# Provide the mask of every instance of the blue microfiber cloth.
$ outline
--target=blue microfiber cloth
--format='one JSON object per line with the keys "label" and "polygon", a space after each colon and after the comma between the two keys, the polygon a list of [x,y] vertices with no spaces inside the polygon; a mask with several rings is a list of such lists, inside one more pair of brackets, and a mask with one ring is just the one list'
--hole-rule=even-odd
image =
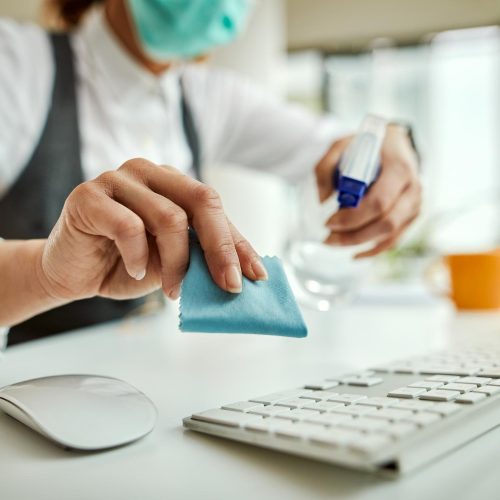
{"label": "blue microfiber cloth", "polygon": [[185,332],[234,333],[246,333],[295,337],[306,337],[307,329],[289,285],[280,260],[276,257],[263,257],[263,263],[269,275],[269,280],[252,282],[243,276],[243,288],[241,293],[235,294],[223,291],[214,282],[209,272],[202,249],[197,239],[190,238],[190,264],[182,285],[180,303],[179,328]]}

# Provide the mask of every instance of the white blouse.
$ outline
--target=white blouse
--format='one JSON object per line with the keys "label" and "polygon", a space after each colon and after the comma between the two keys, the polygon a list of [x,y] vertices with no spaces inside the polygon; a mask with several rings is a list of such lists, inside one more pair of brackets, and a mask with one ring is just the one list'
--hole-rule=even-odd
{"label": "white blouse", "polygon": [[[129,158],[140,156],[157,163],[170,165],[187,172],[191,164],[191,155],[185,139],[181,120],[179,74],[183,73],[186,93],[200,138],[203,165],[235,164],[269,171],[292,180],[311,169],[333,141],[345,132],[337,121],[331,118],[319,118],[298,107],[289,105],[268,95],[260,88],[237,75],[198,64],[183,65],[156,77],[136,63],[123,48],[109,28],[101,9],[95,9],[71,36],[76,62],[79,121],[82,147],[81,158],[85,179],[92,179],[104,171],[116,168]],[[8,190],[29,160],[42,132],[50,104],[54,75],[54,61],[46,32],[37,25],[19,23],[5,19],[0,21],[0,194]]]}

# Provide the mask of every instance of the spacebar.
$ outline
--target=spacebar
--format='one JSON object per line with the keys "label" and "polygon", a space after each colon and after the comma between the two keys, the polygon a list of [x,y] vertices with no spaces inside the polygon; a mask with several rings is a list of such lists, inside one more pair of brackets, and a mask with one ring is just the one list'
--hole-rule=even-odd
{"label": "spacebar", "polygon": [[193,414],[192,417],[194,420],[234,427],[239,427],[250,421],[262,419],[263,417],[257,415],[220,409],[212,409],[199,413]]}

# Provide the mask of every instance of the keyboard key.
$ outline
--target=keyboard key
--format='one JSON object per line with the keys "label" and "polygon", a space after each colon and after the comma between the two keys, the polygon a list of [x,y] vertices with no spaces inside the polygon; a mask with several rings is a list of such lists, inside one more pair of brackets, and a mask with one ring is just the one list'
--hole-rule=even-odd
{"label": "keyboard key", "polygon": [[355,418],[351,415],[347,415],[328,413],[324,413],[313,416],[307,417],[304,420],[305,422],[323,425],[330,426],[335,426],[352,420]]}
{"label": "keyboard key", "polygon": [[340,428],[332,428],[325,431],[310,432],[309,439],[316,443],[338,447],[346,447],[361,437],[366,437],[359,431]]}
{"label": "keyboard key", "polygon": [[488,382],[485,383],[492,386],[499,386],[500,384],[500,379],[491,379],[485,378]]}
{"label": "keyboard key", "polygon": [[348,447],[358,452],[369,455],[381,450],[391,443],[391,441],[389,437],[383,434],[369,434],[369,435],[361,437],[348,444]]}
{"label": "keyboard key", "polygon": [[414,432],[419,428],[415,424],[407,422],[396,422],[396,423],[389,425],[382,431],[397,439],[401,438]]}
{"label": "keyboard key", "polygon": [[230,404],[229,404],[222,406],[222,409],[236,411],[244,412],[255,408],[262,408],[265,406],[264,405],[252,402],[246,401],[242,401]]}
{"label": "keyboard key", "polygon": [[[302,438],[307,438],[309,435],[318,433],[318,427],[317,425],[304,422],[292,423],[285,421],[283,426],[278,425],[272,430],[276,435],[284,437],[301,439]],[[285,425],[290,424],[292,425]]]}
{"label": "keyboard key", "polygon": [[486,385],[475,389],[471,392],[474,392],[483,393],[489,396],[497,395],[500,391],[500,386]]}
{"label": "keyboard key", "polygon": [[444,390],[440,389],[435,389],[437,390],[432,390],[420,396],[419,395],[419,399],[435,401],[450,401],[454,399],[460,395],[459,391]]}
{"label": "keyboard key", "polygon": [[412,410],[407,410],[391,408],[383,408],[369,415],[370,418],[377,418],[392,421],[402,420],[404,418],[413,414]]}
{"label": "keyboard key", "polygon": [[327,401],[321,401],[317,402],[304,400],[305,404],[302,408],[314,410],[322,412],[327,412],[337,408],[345,408],[345,405],[342,403],[338,403]]}
{"label": "keyboard key", "polygon": [[[432,413],[436,413],[443,416],[447,416],[456,412],[462,408],[460,406],[454,403],[438,402],[433,404],[425,410]],[[461,397],[463,396],[459,396],[459,398]],[[458,401],[458,399],[454,401]]]}
{"label": "keyboard key", "polygon": [[276,414],[277,419],[278,418],[296,421],[300,421],[315,415],[319,415],[319,412],[313,410],[303,409],[295,409],[282,413]]}
{"label": "keyboard key", "polygon": [[377,373],[389,373],[392,371],[389,365],[377,365],[371,367],[372,371],[376,372]]}
{"label": "keyboard key", "polygon": [[445,384],[443,383],[445,382],[435,381],[421,380],[423,381],[419,381],[409,384],[409,387],[415,388],[432,389],[436,389],[441,387]]}
{"label": "keyboard key", "polygon": [[344,384],[346,384],[351,380],[361,379],[366,378],[370,378],[376,375],[374,371],[372,370],[367,370],[359,372],[348,374],[344,374],[343,376],[339,377],[334,377],[327,379],[330,380],[337,380]]}
{"label": "keyboard key", "polygon": [[418,373],[433,375],[431,374],[447,375],[468,376],[475,375],[479,370],[472,368],[456,366],[450,367],[452,366],[445,366],[441,367],[435,367],[421,368]]}
{"label": "keyboard key", "polygon": [[418,396],[426,392],[426,389],[414,387],[402,387],[392,391],[388,393],[388,397],[393,397],[406,398],[410,399]]}
{"label": "keyboard key", "polygon": [[355,416],[359,416],[374,412],[378,409],[374,408],[376,407],[359,405],[355,404],[351,404],[351,405],[335,408],[331,410],[334,413],[343,414],[347,414]]}
{"label": "keyboard key", "polygon": [[357,394],[341,394],[333,396],[332,396],[328,398],[328,401],[338,402],[347,404],[351,404],[357,402],[358,402],[366,398],[366,396]]}
{"label": "keyboard key", "polygon": [[292,411],[288,408],[284,407],[269,405],[262,408],[257,408],[249,410],[248,413],[253,414],[259,415],[265,417],[269,417],[277,415],[285,412],[289,412]]}
{"label": "keyboard key", "polygon": [[252,420],[262,419],[262,417],[248,413],[234,411],[221,409],[213,409],[192,415],[192,419],[211,423],[234,427],[239,427]]}
{"label": "keyboard key", "polygon": [[414,374],[418,373],[417,369],[413,366],[410,364],[396,364],[391,366],[391,371],[398,374]]}
{"label": "keyboard key", "polygon": [[415,413],[409,416],[405,417],[403,421],[412,423],[420,427],[426,426],[440,420],[442,418],[438,415],[440,414],[425,411],[423,412]]}
{"label": "keyboard key", "polygon": [[325,381],[312,382],[304,386],[305,389],[318,390],[327,390],[335,387],[339,385],[339,382],[336,380],[327,381],[329,380],[323,380]]}
{"label": "keyboard key", "polygon": [[480,374],[479,375],[481,376],[493,378],[500,378],[500,368],[493,368],[491,369],[487,369],[481,370]]}
{"label": "keyboard key", "polygon": [[487,398],[487,394],[478,392],[469,392],[462,395],[456,399],[457,404],[458,403],[467,404],[474,404],[483,400]]}
{"label": "keyboard key", "polygon": [[380,419],[376,419],[365,417],[361,417],[359,418],[350,420],[339,424],[339,427],[359,430],[365,432],[370,432],[387,431],[391,425],[389,421]]}
{"label": "keyboard key", "polygon": [[255,420],[248,421],[250,422],[244,424],[244,428],[247,430],[256,432],[269,433],[274,432],[278,427],[282,428],[286,425],[293,425],[293,422],[291,421],[284,420],[271,417],[269,418],[264,418],[260,418]]}
{"label": "keyboard key", "polygon": [[429,381],[441,382],[446,383],[455,381],[459,379],[461,377],[449,375],[435,375],[427,378],[425,379]]}
{"label": "keyboard key", "polygon": [[390,397],[371,397],[373,398],[368,398],[358,401],[357,404],[371,406],[379,407],[380,408],[393,405],[399,399],[397,399]]}
{"label": "keyboard key", "polygon": [[296,398],[293,398],[281,401],[275,403],[276,406],[280,406],[292,408],[301,408],[308,404],[308,402],[306,399]]}
{"label": "keyboard key", "polygon": [[338,394],[338,393],[331,391],[327,391],[320,390],[316,391],[310,391],[309,393],[301,395],[300,398],[305,399],[307,399],[317,401],[325,400],[329,398],[330,397],[339,395]]}
{"label": "keyboard key", "polygon": [[[428,401],[416,400],[409,400],[405,401],[401,401],[394,404],[389,407],[394,408],[416,411],[419,411],[428,409],[434,406],[436,403]],[[444,402],[440,404],[445,404]]]}
{"label": "keyboard key", "polygon": [[448,384],[447,384],[442,387],[443,390],[448,390],[459,391],[460,393],[464,393],[474,389],[475,386],[470,384],[465,384],[453,382]]}
{"label": "keyboard key", "polygon": [[250,399],[249,401],[252,402],[264,404],[272,404],[278,401],[291,398],[302,396],[310,393],[312,391],[307,391],[303,390],[293,390],[278,392]]}
{"label": "keyboard key", "polygon": [[492,382],[492,378],[482,377],[478,376],[480,377],[462,377],[458,379],[457,378],[457,382],[467,384],[472,384],[477,386],[481,386]]}
{"label": "keyboard key", "polygon": [[342,382],[348,385],[355,386],[368,387],[379,384],[383,382],[383,379],[378,377],[360,377],[358,378],[348,378],[343,380]]}
{"label": "keyboard key", "polygon": [[264,433],[271,432],[271,430],[269,422],[270,419],[266,419],[261,417],[260,420],[250,421],[249,423],[245,423],[244,426],[245,429],[251,431],[260,432]]}

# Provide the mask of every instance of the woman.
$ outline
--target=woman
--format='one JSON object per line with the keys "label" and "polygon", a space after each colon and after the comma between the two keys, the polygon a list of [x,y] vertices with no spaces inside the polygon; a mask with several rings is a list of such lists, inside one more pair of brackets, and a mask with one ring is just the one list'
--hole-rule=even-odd
{"label": "woman", "polygon": [[[161,286],[168,297],[175,299],[187,264],[187,238],[188,222],[198,230],[216,282],[228,291],[239,291],[242,271],[253,280],[266,277],[252,249],[228,222],[199,223],[215,214],[222,221],[220,202],[212,190],[171,170],[128,158],[142,156],[158,164],[174,165],[180,173],[200,177],[204,164],[232,163],[272,172],[292,180],[315,167],[321,199],[330,196],[332,172],[349,139],[342,137],[340,126],[330,119],[318,119],[275,100],[235,76],[185,62],[209,52],[214,46],[229,42],[241,31],[249,10],[248,0],[52,0],[50,4],[70,29],[69,34],[49,35],[39,27],[1,21],[0,31],[0,238],[39,241],[3,244],[2,253],[36,253],[37,271],[45,296],[57,300],[16,315],[0,312],[0,324],[15,325],[9,335],[11,343],[123,316],[142,304],[136,297]],[[374,240],[374,248],[362,255],[374,255],[392,246],[420,209],[420,192],[416,158],[405,128],[390,126],[384,143],[381,175],[358,209],[341,211],[330,218],[330,244],[349,244]],[[121,240],[123,223],[135,238],[131,258]],[[6,287],[1,288],[0,303],[16,308]],[[72,300],[78,301],[23,321],[29,316]],[[68,195],[72,192],[55,230],[51,233]],[[133,232],[125,222],[125,211],[134,221]],[[146,273],[140,285],[125,276],[125,272],[139,279]],[[160,222],[167,218],[167,235]]]}

